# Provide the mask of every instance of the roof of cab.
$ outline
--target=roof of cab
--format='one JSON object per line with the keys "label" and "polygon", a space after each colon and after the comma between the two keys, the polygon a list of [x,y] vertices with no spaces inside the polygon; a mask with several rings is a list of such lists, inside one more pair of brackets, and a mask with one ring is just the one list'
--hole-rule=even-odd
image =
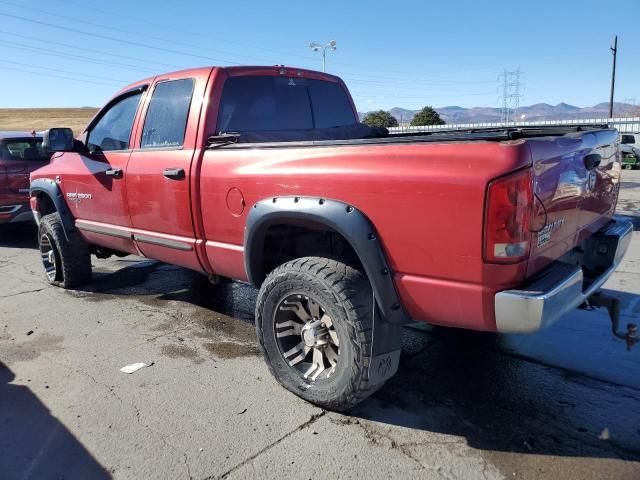
{"label": "roof of cab", "polygon": [[233,76],[271,74],[293,75],[305,77],[304,76],[331,81],[341,81],[339,77],[318,71],[288,66],[282,65],[274,65],[270,66],[233,66],[229,67],[219,66],[210,66],[187,69],[171,72],[167,72],[161,73],[155,76],[149,77],[128,85],[120,90],[115,96],[118,96],[136,88],[151,84],[157,76],[165,77],[175,75],[181,75],[190,74],[194,76],[208,75],[214,69],[224,70],[228,75]]}
{"label": "roof of cab", "polygon": [[16,138],[22,138],[29,137],[42,138],[42,132],[35,132],[35,136],[33,131],[0,131],[0,140]]}

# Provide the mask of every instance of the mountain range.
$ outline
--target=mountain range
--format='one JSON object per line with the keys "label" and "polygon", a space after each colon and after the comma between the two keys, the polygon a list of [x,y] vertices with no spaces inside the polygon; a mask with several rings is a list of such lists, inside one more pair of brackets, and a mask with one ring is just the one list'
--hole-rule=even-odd
{"label": "mountain range", "polygon": [[[528,121],[553,120],[607,118],[609,105],[606,101],[590,107],[579,107],[563,103],[552,105],[545,103],[540,103],[528,106],[519,107],[517,111],[517,121]],[[501,122],[501,108],[481,107],[464,108],[457,106],[448,106],[436,108],[440,116],[447,124],[464,123]],[[629,115],[634,116],[640,116],[640,107],[631,104],[614,102],[614,113],[616,117]],[[413,117],[419,110],[411,110],[398,107],[394,107],[389,111],[401,124],[410,122]],[[369,112],[359,113],[361,119]]]}

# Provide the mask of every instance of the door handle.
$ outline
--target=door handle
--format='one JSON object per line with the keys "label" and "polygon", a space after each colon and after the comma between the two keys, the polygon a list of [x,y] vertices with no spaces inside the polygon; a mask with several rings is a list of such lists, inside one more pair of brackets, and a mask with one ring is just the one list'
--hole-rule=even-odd
{"label": "door handle", "polygon": [[600,165],[601,161],[601,155],[599,154],[593,153],[595,154],[590,154],[585,156],[584,159],[584,164],[586,169],[588,170],[592,170],[596,168]]}
{"label": "door handle", "polygon": [[180,180],[185,178],[185,173],[184,169],[180,168],[166,168],[163,172],[163,176],[169,179]]}
{"label": "door handle", "polygon": [[109,169],[105,171],[105,175],[109,177],[118,178],[122,178],[123,174],[123,170],[120,168],[112,168],[114,169]]}

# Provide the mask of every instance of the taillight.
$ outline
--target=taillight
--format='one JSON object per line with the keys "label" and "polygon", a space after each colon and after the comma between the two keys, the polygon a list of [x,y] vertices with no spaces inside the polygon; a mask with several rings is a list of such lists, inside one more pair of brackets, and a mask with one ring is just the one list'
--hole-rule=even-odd
{"label": "taillight", "polygon": [[488,186],[485,216],[484,251],[484,257],[487,262],[512,263],[522,260],[528,256],[531,234],[530,230],[533,208],[533,190],[530,170],[524,170],[493,181]]}

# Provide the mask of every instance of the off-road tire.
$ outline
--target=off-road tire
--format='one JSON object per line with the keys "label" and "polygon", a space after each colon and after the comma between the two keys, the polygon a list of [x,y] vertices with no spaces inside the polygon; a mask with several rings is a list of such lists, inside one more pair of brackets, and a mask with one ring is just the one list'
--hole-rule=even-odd
{"label": "off-road tire", "polygon": [[38,244],[42,248],[43,236],[48,236],[54,251],[57,266],[55,278],[48,278],[49,283],[67,289],[73,288],[90,282],[92,274],[91,269],[91,258],[89,248],[85,241],[75,232],[68,232],[68,239],[65,234],[64,229],[59,213],[55,212],[44,216],[41,220],[38,231]]}
{"label": "off-road tire", "polygon": [[[318,257],[304,257],[283,264],[270,273],[260,288],[256,308],[256,329],[260,345],[269,369],[279,383],[298,396],[323,408],[331,410],[342,411],[354,406],[375,392],[383,383],[372,385],[369,380],[369,366],[371,358],[373,296],[369,282],[363,273],[343,263],[330,259]],[[308,296],[323,306],[326,314],[330,316],[338,336],[340,345],[338,361],[334,371],[328,378],[313,380],[303,378],[286,360],[277,340],[274,326],[276,310],[282,300],[293,293]]]}

